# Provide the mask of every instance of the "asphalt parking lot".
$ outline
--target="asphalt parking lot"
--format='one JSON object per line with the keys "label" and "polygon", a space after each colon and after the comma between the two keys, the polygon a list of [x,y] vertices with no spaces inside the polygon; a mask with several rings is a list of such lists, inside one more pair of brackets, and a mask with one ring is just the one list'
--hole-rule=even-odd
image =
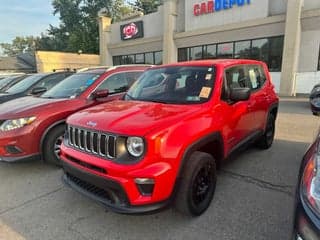
{"label": "asphalt parking lot", "polygon": [[307,99],[298,99],[288,98],[281,100],[279,116],[277,120],[276,139],[271,149],[264,151],[254,148],[250,148],[229,161],[219,172],[218,182],[214,200],[206,213],[198,218],[190,218],[183,216],[171,209],[153,215],[135,216],[121,215],[106,211],[101,206],[63,185],[61,181],[62,171],[39,161],[14,164],[0,163],[0,240],[28,240],[61,239],[65,240],[130,239],[211,239],[224,240],[243,239],[247,240],[274,239],[289,240],[291,235],[294,205],[294,194],[300,160],[308,146],[313,139],[320,124],[320,118],[313,116],[310,111]]}

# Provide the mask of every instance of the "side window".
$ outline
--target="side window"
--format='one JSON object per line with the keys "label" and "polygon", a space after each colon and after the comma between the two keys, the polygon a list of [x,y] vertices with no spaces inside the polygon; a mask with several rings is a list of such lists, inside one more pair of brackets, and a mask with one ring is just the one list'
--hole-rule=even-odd
{"label": "side window", "polygon": [[58,83],[65,78],[65,74],[52,74],[54,75],[50,75],[45,78],[37,83],[33,88],[40,87],[44,87],[48,90],[54,86]]}
{"label": "side window", "polygon": [[118,74],[114,74],[104,80],[102,84],[101,83],[97,89],[97,90],[106,89],[108,89],[110,94],[114,93],[123,92],[127,90],[128,86],[128,84],[126,80],[126,73],[116,73]]}
{"label": "side window", "polygon": [[250,65],[249,67],[248,65],[249,80],[250,78],[251,88],[252,90],[256,90],[261,88],[266,80],[266,78],[262,66],[258,65]]}
{"label": "side window", "polygon": [[136,71],[134,72],[128,72],[126,73],[126,77],[128,84],[129,87],[141,76],[143,72],[141,71]]}
{"label": "side window", "polygon": [[225,77],[227,88],[231,89],[236,88],[244,88],[248,87],[251,88],[250,85],[251,85],[246,72],[244,66],[235,66],[237,67],[232,67],[225,70]]}

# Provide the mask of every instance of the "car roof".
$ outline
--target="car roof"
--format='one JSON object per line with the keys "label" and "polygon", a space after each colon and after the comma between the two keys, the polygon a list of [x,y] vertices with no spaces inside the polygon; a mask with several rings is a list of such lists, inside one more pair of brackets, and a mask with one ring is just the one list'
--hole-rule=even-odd
{"label": "car roof", "polygon": [[219,65],[225,67],[238,64],[261,64],[264,62],[254,60],[246,59],[209,59],[207,60],[197,60],[182,62],[180,62],[168,64],[157,66],[154,68],[160,67],[179,66],[206,66]]}
{"label": "car roof", "polygon": [[125,65],[107,66],[99,66],[84,68],[78,70],[77,73],[100,73],[100,74],[108,71],[113,70],[120,68],[131,68],[144,67],[149,68],[147,67],[151,67],[154,65],[142,64],[131,64],[129,65]]}

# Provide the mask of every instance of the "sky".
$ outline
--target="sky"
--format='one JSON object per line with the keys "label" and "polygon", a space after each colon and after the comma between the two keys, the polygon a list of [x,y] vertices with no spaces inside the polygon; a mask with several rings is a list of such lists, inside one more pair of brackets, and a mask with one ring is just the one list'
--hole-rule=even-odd
{"label": "sky", "polygon": [[46,33],[46,31],[49,27],[49,24],[56,26],[58,26],[59,22],[58,16],[52,16],[53,8],[51,4],[51,0],[0,0],[0,43],[4,42],[9,43],[17,36],[40,36],[41,32]]}

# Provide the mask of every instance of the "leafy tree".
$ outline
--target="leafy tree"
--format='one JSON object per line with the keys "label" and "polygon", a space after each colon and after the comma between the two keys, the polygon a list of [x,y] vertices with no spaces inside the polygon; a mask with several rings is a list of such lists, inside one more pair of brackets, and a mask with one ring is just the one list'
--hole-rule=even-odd
{"label": "leafy tree", "polygon": [[[60,22],[59,26],[54,26],[50,25],[47,36],[43,34],[39,37],[28,36],[30,37],[16,37],[11,44],[7,43],[0,44],[3,49],[4,54],[12,56],[25,52],[32,52],[36,50],[47,50],[71,52],[77,52],[80,50],[84,53],[99,53],[99,29],[97,15],[100,9],[104,8],[109,16],[115,21],[119,20],[124,15],[129,13],[134,10],[124,4],[124,0],[52,0],[53,14],[59,16]],[[146,4],[147,8],[150,9],[154,5]]]}
{"label": "leafy tree", "polygon": [[35,37],[31,36],[24,37],[18,36],[11,42],[13,43],[0,43],[0,45],[3,50],[3,54],[10,56],[16,56],[21,53],[29,53],[27,52],[33,53],[36,48],[37,42],[39,41],[39,37]]}
{"label": "leafy tree", "polygon": [[136,0],[133,5],[133,6],[137,8],[138,10],[143,11],[144,14],[148,14],[154,12],[156,12],[158,7],[159,6],[163,3],[162,2],[161,0]]}

